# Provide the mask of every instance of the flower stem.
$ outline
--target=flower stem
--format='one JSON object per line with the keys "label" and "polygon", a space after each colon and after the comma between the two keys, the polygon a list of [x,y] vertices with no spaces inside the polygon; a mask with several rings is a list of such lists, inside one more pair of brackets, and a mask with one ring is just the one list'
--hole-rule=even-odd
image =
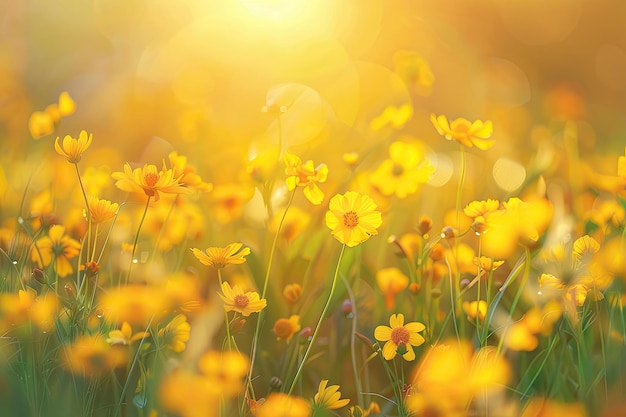
{"label": "flower stem", "polygon": [[306,350],[295,375],[289,390],[287,394],[291,395],[302,372],[304,366],[316,339],[322,322],[325,317],[335,291],[337,280],[339,273],[339,269],[345,250],[346,245],[344,243],[341,250],[335,271],[329,294],[321,314]]}
{"label": "flower stem", "polygon": [[128,271],[125,282],[126,286],[128,283],[130,278],[132,266],[134,262],[134,259],[136,252],[138,240],[142,226],[146,217],[150,202],[151,196],[148,196],[143,214],[138,227],[137,232],[134,239],[131,256]]}
{"label": "flower stem", "polygon": [[[228,317],[228,313],[225,309],[224,311],[225,317],[225,322],[227,337],[228,346],[229,350],[232,350],[232,340],[230,332],[230,325]],[[220,290],[222,287],[223,281],[222,279],[221,268],[217,269],[219,283],[220,285]]]}

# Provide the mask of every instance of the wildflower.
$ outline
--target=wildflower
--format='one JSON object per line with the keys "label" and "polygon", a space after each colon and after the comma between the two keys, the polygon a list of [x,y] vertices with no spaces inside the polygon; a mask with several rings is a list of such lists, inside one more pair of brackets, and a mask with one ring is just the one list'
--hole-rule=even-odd
{"label": "wildflower", "polygon": [[472,226],[477,234],[481,234],[485,233],[489,227],[493,227],[491,223],[493,218],[503,213],[499,209],[500,201],[489,199],[485,201],[474,201],[468,204],[464,209],[464,213],[465,215],[474,219]]}
{"label": "wildflower", "polygon": [[464,311],[467,315],[468,320],[472,322],[477,319],[482,322],[486,316],[487,312],[487,304],[483,299],[478,301],[464,302],[462,306]]}
{"label": "wildflower", "polygon": [[358,153],[356,152],[348,152],[342,154],[342,159],[345,164],[351,169],[355,168],[358,163],[360,158]]}
{"label": "wildflower", "polygon": [[203,264],[217,269],[221,269],[231,264],[242,264],[246,261],[245,256],[250,255],[250,248],[247,247],[238,252],[242,248],[242,243],[235,242],[230,244],[223,248],[215,247],[208,247],[205,251],[195,248],[191,249],[196,258]]}
{"label": "wildflower", "polygon": [[55,323],[57,316],[57,311],[60,304],[55,292],[47,292],[38,296],[36,291],[28,286],[27,289],[18,291],[18,296],[20,307],[27,317],[29,321],[43,331],[49,331],[54,328]]}
{"label": "wildflower", "polygon": [[159,330],[158,335],[165,340],[166,347],[175,352],[181,352],[185,349],[186,345],[185,343],[189,340],[191,327],[187,321],[186,316],[182,314],[179,314],[173,318],[166,326]]}
{"label": "wildflower", "polygon": [[301,329],[300,322],[300,315],[292,315],[288,318],[281,318],[276,321],[274,325],[272,330],[276,335],[278,340],[283,339],[288,343],[289,343],[292,337]]}
{"label": "wildflower", "polygon": [[420,183],[426,183],[434,171],[434,168],[424,156],[422,150],[418,145],[397,141],[391,144],[389,148],[389,153],[390,159],[385,160],[381,164],[370,176],[370,180],[374,186],[378,188],[383,195],[388,196],[395,194],[399,198],[406,198],[408,195],[413,194],[417,191]]}
{"label": "wildflower", "polygon": [[404,314],[393,314],[390,318],[390,327],[382,325],[376,327],[374,335],[377,341],[386,342],[382,351],[383,356],[386,360],[390,360],[403,351],[402,355],[405,360],[410,361],[415,360],[415,353],[412,346],[418,347],[426,341],[418,332],[424,331],[425,327],[422,323],[416,322],[412,322],[404,324]]}
{"label": "wildflower", "polygon": [[377,229],[382,223],[381,213],[376,210],[376,205],[370,197],[351,191],[343,195],[337,194],[330,200],[329,209],[326,214],[326,224],[331,230],[334,237],[342,243],[350,247],[355,246],[367,240],[371,236],[377,234]]}
{"label": "wildflower", "polygon": [[109,338],[106,339],[107,343],[114,344],[130,345],[133,342],[144,338],[149,337],[150,334],[146,332],[139,332],[132,335],[132,328],[128,322],[123,322],[121,329],[117,330],[113,330],[109,332]]}
{"label": "wildflower", "polygon": [[235,285],[232,289],[228,282],[222,282],[222,289],[223,295],[218,293],[220,297],[225,303],[224,307],[226,311],[234,311],[238,312],[244,316],[248,316],[252,313],[260,312],[264,307],[265,309],[267,303],[265,299],[260,299],[258,292],[244,292],[239,285]]}
{"label": "wildflower", "polygon": [[208,383],[214,389],[216,394],[231,397],[238,395],[243,389],[244,385],[243,383],[249,369],[249,359],[244,355],[235,351],[227,351],[223,352],[212,350],[203,355],[198,362],[198,367]]}
{"label": "wildflower", "polygon": [[88,198],[88,203],[90,214],[91,219],[94,224],[99,224],[111,219],[114,217],[118,210],[119,206],[117,203],[111,203],[111,201],[97,198],[98,197],[90,196]]}
{"label": "wildflower", "polygon": [[109,345],[100,335],[85,335],[79,337],[75,342],[64,347],[65,352],[61,357],[65,358],[65,365],[73,374],[94,377],[106,374],[115,368],[123,366],[128,362],[128,351],[124,349],[118,349],[114,346]]}
{"label": "wildflower", "polygon": [[281,393],[271,393],[264,403],[257,409],[256,417],[309,417],[311,414],[311,407],[307,400],[302,398]]}
{"label": "wildflower", "polygon": [[[291,241],[300,235],[305,230],[309,223],[311,215],[307,212],[295,206],[290,206],[288,210],[284,213],[284,218],[280,232],[281,237],[285,238],[286,240]],[[279,223],[283,217],[283,213],[278,212],[274,215],[270,222],[269,227],[272,232],[277,232]]]}
{"label": "wildflower", "polygon": [[475,146],[482,150],[487,150],[492,147],[495,141],[490,138],[493,131],[492,121],[484,121],[478,120],[471,122],[464,118],[459,118],[449,122],[446,116],[442,115],[438,116],[431,114],[431,121],[439,134],[443,136],[448,140],[453,140],[467,147],[471,147]]}
{"label": "wildflower", "polygon": [[376,274],[376,279],[379,287],[384,295],[386,308],[390,310],[393,306],[397,295],[407,288],[409,281],[408,277],[397,268],[393,267],[380,269]]}
{"label": "wildflower", "polygon": [[52,104],[46,107],[45,111],[37,111],[32,113],[29,119],[29,128],[31,135],[35,140],[54,132],[55,125],[63,117],[73,114],[76,107],[74,102],[69,93],[64,91],[59,96],[58,103]]}
{"label": "wildflower", "polygon": [[367,417],[372,414],[376,415],[380,414],[380,406],[376,402],[372,402],[367,409],[365,409],[359,405],[351,406],[349,409],[349,417]]}
{"label": "wildflower", "polygon": [[254,188],[246,184],[234,183],[216,186],[213,190],[210,198],[214,216],[219,223],[227,224],[240,217],[243,213],[245,203],[251,200],[254,194]]}
{"label": "wildflower", "polygon": [[52,225],[48,232],[48,236],[45,236],[36,241],[31,252],[31,259],[36,262],[39,268],[47,267],[52,262],[54,262],[54,269],[59,277],[65,277],[73,272],[73,267],[70,260],[79,254],[81,246],[79,242],[65,235],[65,227],[61,225]]}
{"label": "wildflower", "polygon": [[283,296],[286,302],[291,305],[295,304],[300,298],[302,293],[302,288],[300,284],[296,283],[292,283],[285,286],[283,290]]}
{"label": "wildflower", "polygon": [[158,394],[160,403],[166,412],[182,417],[199,417],[219,415],[221,397],[219,390],[220,385],[210,384],[204,376],[192,372],[188,370],[177,369],[163,378],[159,386]]}
{"label": "wildflower", "polygon": [[324,198],[324,194],[317,184],[326,182],[328,174],[328,168],[325,164],[321,164],[315,167],[312,160],[302,163],[301,159],[297,156],[287,152],[284,158],[286,166],[285,173],[287,175],[286,184],[289,190],[294,190],[296,186],[304,187],[303,191],[306,197],[312,204],[320,205]]}
{"label": "wildflower", "polygon": [[132,326],[144,328],[152,321],[158,322],[169,309],[170,301],[166,292],[161,288],[156,286],[142,285],[127,285],[119,288],[111,289],[102,296],[100,300],[100,306],[107,317],[111,322],[121,324],[126,321]]}
{"label": "wildflower", "polygon": [[196,168],[187,162],[187,157],[180,155],[175,151],[171,151],[168,155],[169,162],[175,178],[179,178],[179,182],[184,186],[198,192],[208,192],[212,190],[214,186],[210,183],[204,182],[200,176],[196,172]]}
{"label": "wildflower", "polygon": [[179,181],[182,176],[174,177],[174,171],[170,169],[159,171],[155,165],[145,164],[143,168],[137,168],[132,170],[130,164],[126,163],[124,167],[124,172],[116,172],[112,173],[112,177],[117,180],[115,184],[121,190],[133,193],[143,193],[149,197],[154,197],[154,201],[158,201],[160,197],[159,193],[182,194],[188,194],[193,193],[191,189],[183,187]]}
{"label": "wildflower", "polygon": [[339,385],[332,385],[327,387],[328,380],[322,379],[319,384],[318,391],[314,396],[313,405],[314,409],[320,409],[333,410],[341,408],[347,405],[351,401],[348,399],[340,399],[341,395],[339,391]]}
{"label": "wildflower", "polygon": [[76,164],[81,160],[82,155],[91,144],[92,142],[92,134],[88,134],[84,129],[80,133],[78,138],[74,138],[70,135],[66,135],[63,140],[62,145],[59,144],[59,137],[56,138],[55,145],[55,149],[58,154],[66,158],[68,162]]}
{"label": "wildflower", "polygon": [[410,120],[413,115],[413,107],[409,104],[405,104],[399,107],[391,106],[386,107],[382,113],[370,121],[370,128],[375,131],[377,131],[389,125],[396,129],[400,129]]}
{"label": "wildflower", "polygon": [[403,79],[407,86],[413,89],[418,94],[422,96],[430,96],[435,79],[431,69],[427,61],[420,55],[412,51],[406,51],[400,50],[395,53],[393,57],[395,72]]}

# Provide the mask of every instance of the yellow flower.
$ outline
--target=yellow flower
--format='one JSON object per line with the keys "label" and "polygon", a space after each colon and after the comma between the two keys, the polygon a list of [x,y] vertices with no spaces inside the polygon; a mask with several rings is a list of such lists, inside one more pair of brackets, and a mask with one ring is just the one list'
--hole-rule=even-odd
{"label": "yellow flower", "polygon": [[322,379],[319,384],[318,391],[314,397],[313,403],[315,409],[323,409],[332,410],[341,408],[347,405],[351,401],[348,399],[340,399],[341,395],[339,391],[339,385],[332,385],[327,387],[328,380]]}
{"label": "yellow flower", "polygon": [[234,311],[238,312],[244,316],[249,316],[250,314],[259,312],[266,307],[267,301],[264,299],[260,299],[258,292],[244,292],[239,285],[235,285],[232,289],[228,282],[222,282],[222,289],[223,295],[218,293],[220,297],[225,303],[224,307],[226,311]]}
{"label": "yellow flower", "polygon": [[624,184],[624,188],[626,189],[626,146],[625,149],[625,155],[623,156],[619,156],[618,159],[617,176],[621,178]]}
{"label": "yellow flower", "polygon": [[295,304],[300,298],[302,293],[302,288],[300,284],[296,283],[291,283],[293,284],[288,284],[284,287],[283,292],[283,296],[286,302],[291,305]]}
{"label": "yellow flower", "polygon": [[91,219],[94,224],[102,223],[113,218],[117,212],[119,207],[118,203],[112,203],[108,200],[104,200],[93,196],[88,196],[88,203]]}
{"label": "yellow flower", "polygon": [[105,375],[112,370],[118,367],[124,366],[128,360],[128,350],[109,345],[100,335],[83,335],[70,345],[64,346],[64,353],[60,356],[65,359],[65,365],[73,374],[91,377]]}
{"label": "yellow flower", "polygon": [[276,321],[274,325],[272,330],[276,335],[278,340],[285,339],[287,343],[289,343],[294,334],[301,330],[300,321],[300,315],[292,315],[288,318],[281,318]]}
{"label": "yellow flower", "polygon": [[58,154],[66,158],[69,163],[78,163],[81,159],[82,155],[91,144],[92,142],[92,134],[88,134],[84,129],[80,133],[78,138],[74,138],[69,135],[65,136],[61,146],[59,143],[60,138],[57,136],[55,143],[55,149]]}
{"label": "yellow flower", "polygon": [[410,120],[413,115],[413,107],[409,104],[405,104],[399,107],[389,106],[384,109],[383,113],[371,120],[370,127],[372,130],[377,131],[389,125],[396,129],[400,129]]}
{"label": "yellow flower", "polygon": [[146,328],[148,324],[153,321],[158,322],[169,311],[170,301],[166,292],[160,287],[148,285],[126,285],[119,288],[112,288],[100,297],[100,307],[108,321],[120,324],[126,321],[132,326],[142,328]]}
{"label": "yellow flower", "polygon": [[447,117],[443,115],[437,116],[431,113],[431,121],[439,134],[443,136],[448,140],[453,140],[467,147],[471,147],[475,146],[482,150],[486,150],[492,147],[495,141],[490,138],[493,131],[492,121],[484,121],[478,120],[471,122],[464,118],[459,118],[454,120],[449,123]]}
{"label": "yellow flower", "polygon": [[408,51],[400,50],[395,53],[393,57],[395,71],[403,80],[407,85],[418,94],[422,96],[430,96],[435,79],[432,71],[427,61],[420,55],[412,51]]}
{"label": "yellow flower", "polygon": [[286,184],[289,190],[294,190],[296,186],[304,187],[303,191],[306,197],[312,204],[320,205],[324,198],[324,194],[317,184],[326,182],[328,173],[328,168],[325,164],[321,164],[314,168],[314,162],[310,160],[303,164],[299,156],[286,152],[284,159],[286,165],[285,174],[287,175]]}
{"label": "yellow flower", "polygon": [[173,174],[174,177],[179,178],[179,182],[185,187],[191,188],[192,190],[200,192],[210,192],[213,188],[213,184],[204,182],[200,176],[196,172],[196,168],[187,162],[187,157],[180,155],[175,151],[168,153],[168,157]]}
{"label": "yellow flower", "polygon": [[195,248],[191,249],[196,258],[203,264],[220,270],[230,264],[241,264],[246,261],[245,256],[250,255],[250,248],[244,248],[238,253],[242,246],[242,243],[235,242],[230,244],[224,248],[212,247],[207,248],[205,251]]}
{"label": "yellow flower", "polygon": [[343,195],[337,194],[330,200],[329,209],[326,214],[326,224],[331,230],[332,235],[340,242],[350,247],[355,246],[367,240],[371,236],[377,234],[377,229],[382,223],[381,213],[376,210],[377,206],[370,197],[351,191]]}
{"label": "yellow flower", "polygon": [[254,188],[247,184],[243,183],[233,183],[216,186],[210,196],[212,210],[216,220],[220,223],[224,224],[229,223],[239,218],[243,214],[244,206],[254,196]]}
{"label": "yellow flower", "polygon": [[404,314],[393,314],[390,318],[390,327],[382,325],[376,327],[374,337],[379,341],[386,342],[382,351],[383,357],[387,360],[393,359],[397,353],[401,353],[405,360],[410,361],[415,360],[415,353],[412,346],[416,347],[423,344],[426,340],[418,333],[425,330],[425,326],[419,322],[412,322],[404,324]]}
{"label": "yellow flower", "polygon": [[417,191],[420,183],[426,183],[434,171],[434,168],[424,156],[422,150],[418,145],[397,141],[391,144],[389,148],[390,159],[383,161],[379,167],[370,175],[370,181],[383,195],[388,196],[394,194],[399,198],[404,198]]}
{"label": "yellow flower", "polygon": [[201,357],[198,363],[198,367],[210,387],[220,396],[235,397],[244,389],[244,379],[248,372],[249,368],[249,359],[244,355],[235,351],[222,351],[210,350]]}
{"label": "yellow flower", "polygon": [[50,134],[54,132],[54,119],[48,113],[41,111],[36,111],[31,114],[29,121],[29,130],[31,135],[34,139],[38,139],[42,137]]}
{"label": "yellow flower", "polygon": [[132,328],[128,322],[123,322],[120,330],[114,330],[109,332],[109,338],[106,339],[107,342],[111,344],[119,344],[128,345],[135,341],[140,340],[149,336],[150,334],[146,332],[139,332],[132,335]]}
{"label": "yellow flower", "polygon": [[49,228],[48,236],[43,237],[38,240],[31,251],[31,259],[37,263],[39,268],[45,267],[54,261],[54,271],[61,277],[65,277],[73,272],[73,267],[70,260],[79,254],[81,246],[79,242],[65,235],[65,227],[60,225],[54,225]]}
{"label": "yellow flower", "polygon": [[397,295],[407,288],[409,281],[408,277],[397,268],[393,267],[380,269],[376,274],[376,279],[379,287],[384,295],[386,308],[390,310],[393,306]]}
{"label": "yellow flower", "polygon": [[175,352],[181,352],[185,350],[186,344],[190,337],[190,326],[187,321],[186,316],[182,314],[179,314],[173,318],[164,328],[160,329],[158,333],[159,337],[163,338],[167,347]]}
{"label": "yellow flower", "polygon": [[467,315],[469,321],[474,322],[477,317],[481,323],[486,316],[487,312],[487,304],[483,299],[478,301],[464,302],[462,306],[464,311]]}
{"label": "yellow flower", "polygon": [[257,410],[256,417],[309,417],[311,414],[311,407],[308,401],[302,398],[288,395],[283,393],[271,393],[266,400]]}
{"label": "yellow flower", "polygon": [[112,177],[117,180],[115,184],[121,190],[133,193],[143,193],[149,197],[154,197],[154,201],[158,201],[160,197],[159,193],[178,194],[191,194],[193,190],[183,187],[179,181],[182,176],[174,177],[174,173],[172,169],[163,170],[159,171],[155,165],[145,164],[143,168],[137,168],[133,170],[127,162],[124,167],[124,172],[116,172],[112,173]]}

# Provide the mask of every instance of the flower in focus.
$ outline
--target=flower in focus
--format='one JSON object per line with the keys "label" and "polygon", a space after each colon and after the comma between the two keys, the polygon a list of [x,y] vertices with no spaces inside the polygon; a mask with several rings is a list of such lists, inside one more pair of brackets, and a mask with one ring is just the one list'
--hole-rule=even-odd
{"label": "flower in focus", "polygon": [[39,268],[44,268],[54,261],[54,271],[61,277],[65,277],[73,272],[73,267],[70,260],[79,254],[81,246],[79,242],[65,235],[65,227],[60,225],[52,225],[48,232],[48,236],[45,236],[36,241],[31,251],[31,259],[36,262]]}
{"label": "flower in focus", "polygon": [[428,182],[435,169],[424,156],[422,150],[418,145],[397,141],[391,144],[389,148],[389,153],[390,159],[384,160],[375,171],[371,174],[370,179],[372,183],[383,195],[388,196],[394,194],[399,198],[405,198],[409,195],[414,193],[418,190],[419,184]]}
{"label": "flower in focus", "polygon": [[477,233],[481,234],[486,232],[491,227],[493,227],[492,223],[492,219],[502,214],[502,210],[499,210],[500,201],[489,199],[485,201],[473,201],[464,208],[464,214],[469,217],[474,219],[472,226]]}
{"label": "flower in focus", "polygon": [[292,315],[288,318],[281,318],[276,321],[274,325],[272,330],[276,335],[278,340],[284,339],[288,344],[295,333],[296,334],[301,328],[299,315]]}
{"label": "flower in focus", "polygon": [[93,196],[88,196],[88,202],[89,210],[91,219],[94,224],[99,224],[111,219],[114,217],[118,210],[119,206],[117,203],[111,203],[111,201],[97,198]]}
{"label": "flower in focus", "polygon": [[382,352],[383,356],[386,360],[390,360],[394,358],[397,353],[401,354],[405,360],[410,361],[415,360],[415,353],[413,348],[422,345],[425,341],[424,337],[418,333],[426,329],[422,323],[416,322],[412,322],[404,324],[404,314],[393,314],[390,318],[390,327],[382,325],[376,327],[374,335],[377,341],[385,342]]}
{"label": "flower in focus", "polygon": [[265,402],[258,407],[256,417],[309,417],[312,411],[309,402],[302,398],[288,395],[283,393],[271,393],[268,397]]}
{"label": "flower in focus", "polygon": [[61,146],[59,143],[60,138],[58,136],[55,141],[55,149],[58,154],[66,158],[69,163],[78,163],[81,159],[82,155],[92,143],[92,134],[88,134],[84,129],[80,133],[78,138],[74,138],[69,135],[65,136]]}
{"label": "flower in focus", "polygon": [[329,209],[326,214],[326,224],[331,230],[332,235],[340,242],[350,247],[353,247],[367,240],[371,236],[377,234],[377,229],[382,223],[381,213],[376,210],[376,205],[370,197],[351,191],[343,195],[337,194],[330,200]]}
{"label": "flower in focus", "polygon": [[347,405],[351,401],[348,399],[340,399],[341,395],[339,391],[339,385],[332,385],[327,387],[328,380],[322,379],[319,384],[318,391],[315,395],[313,400],[313,404],[314,409],[320,409],[333,410],[341,408]]}
{"label": "flower in focus", "polygon": [[226,281],[222,283],[222,289],[223,295],[218,293],[220,297],[225,303],[224,307],[226,311],[234,311],[238,312],[244,316],[249,316],[250,314],[259,312],[266,307],[267,301],[264,299],[260,299],[258,292],[244,292],[238,284],[231,288],[230,284]]}
{"label": "flower in focus", "polygon": [[389,310],[394,306],[396,296],[408,287],[409,281],[408,277],[397,268],[393,267],[388,268],[384,268],[377,271],[376,278],[378,285],[384,295],[386,308]]}
{"label": "flower in focus", "polygon": [[158,331],[159,337],[163,338],[166,346],[174,352],[181,352],[185,350],[186,344],[190,337],[190,332],[191,328],[189,323],[187,321],[186,316],[182,314],[178,314],[164,327]]}
{"label": "flower in focus", "polygon": [[487,150],[492,147],[495,141],[489,138],[491,137],[493,130],[492,122],[478,120],[471,122],[464,118],[459,118],[449,122],[446,116],[442,115],[438,116],[431,114],[430,120],[439,134],[443,136],[448,140],[453,140],[467,147],[471,147],[475,146],[482,150]]}
{"label": "flower in focus", "polygon": [[245,256],[250,255],[250,248],[246,247],[239,251],[242,247],[242,243],[236,242],[230,244],[223,248],[215,247],[208,247],[205,251],[195,248],[191,249],[196,258],[203,264],[217,269],[221,269],[231,264],[242,264],[246,261]]}
{"label": "flower in focus", "polygon": [[326,182],[328,174],[328,168],[324,163],[314,167],[313,161],[310,160],[303,164],[299,156],[286,152],[284,159],[286,165],[285,174],[287,175],[286,184],[289,190],[294,190],[297,186],[304,187],[303,191],[307,199],[313,204],[317,205],[321,204],[324,198],[324,194],[317,184]]}
{"label": "flower in focus", "polygon": [[160,197],[159,193],[178,194],[191,194],[192,190],[184,187],[179,181],[182,176],[174,177],[174,171],[170,169],[159,171],[156,165],[146,164],[141,168],[132,169],[130,164],[126,163],[124,167],[124,172],[116,172],[112,173],[112,177],[117,180],[115,184],[121,190],[133,193],[143,193],[149,197],[154,197],[154,201],[158,201]]}
{"label": "flower in focus", "polygon": [[109,332],[109,338],[106,339],[107,343],[114,344],[118,344],[129,345],[133,342],[144,338],[149,337],[150,334],[146,332],[139,332],[132,335],[132,328],[128,322],[124,322],[119,330],[113,330]]}

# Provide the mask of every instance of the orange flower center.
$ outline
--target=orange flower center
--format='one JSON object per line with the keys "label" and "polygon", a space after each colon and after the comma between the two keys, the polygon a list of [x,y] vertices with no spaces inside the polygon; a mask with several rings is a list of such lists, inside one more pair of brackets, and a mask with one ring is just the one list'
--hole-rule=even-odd
{"label": "orange flower center", "polygon": [[402,175],[404,172],[405,171],[403,166],[399,164],[394,164],[392,168],[392,175],[397,177]]}
{"label": "orange flower center", "polygon": [[276,336],[280,338],[285,339],[291,336],[294,330],[291,322],[288,319],[282,318],[276,321],[273,327],[273,331],[276,335]]}
{"label": "orange flower center", "polygon": [[354,211],[349,211],[344,214],[344,216],[343,221],[345,226],[351,229],[357,226],[358,224],[359,219],[357,215]]}
{"label": "orange flower center", "polygon": [[149,173],[146,173],[144,176],[144,180],[147,186],[152,187],[158,182],[159,178],[159,177],[157,173],[151,173],[153,172]]}
{"label": "orange flower center", "polygon": [[234,300],[235,306],[239,308],[243,308],[247,307],[250,301],[248,297],[244,294],[239,294],[235,295]]}
{"label": "orange flower center", "polygon": [[402,327],[398,327],[393,329],[392,328],[391,336],[390,338],[393,343],[399,346],[408,344],[410,335],[408,330],[406,328]]}

